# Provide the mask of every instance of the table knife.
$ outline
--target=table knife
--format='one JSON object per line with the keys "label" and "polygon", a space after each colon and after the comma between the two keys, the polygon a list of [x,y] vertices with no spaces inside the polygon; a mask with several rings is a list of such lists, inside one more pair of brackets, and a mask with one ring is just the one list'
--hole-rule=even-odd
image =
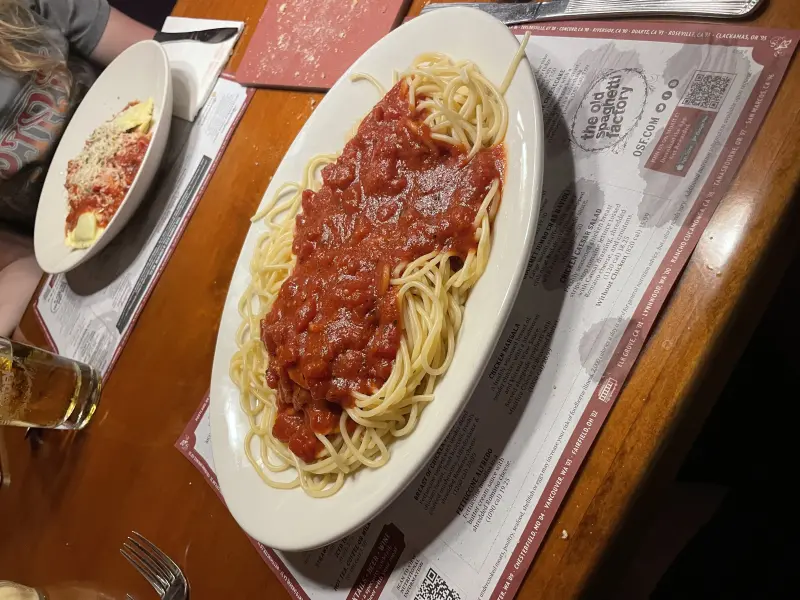
{"label": "table knife", "polygon": [[436,3],[425,6],[422,10],[422,14],[438,9],[458,6],[475,8],[490,14],[508,25],[542,21],[593,18],[613,18],[633,16],[684,16],[730,18],[742,18],[754,13],[764,0],[551,0],[543,2],[508,3]]}
{"label": "table knife", "polygon": [[160,31],[155,34],[154,40],[161,43],[176,41],[190,40],[208,43],[219,43],[228,40],[237,34],[239,30],[235,27],[225,27],[223,28],[217,28],[198,31],[184,32],[164,32]]}

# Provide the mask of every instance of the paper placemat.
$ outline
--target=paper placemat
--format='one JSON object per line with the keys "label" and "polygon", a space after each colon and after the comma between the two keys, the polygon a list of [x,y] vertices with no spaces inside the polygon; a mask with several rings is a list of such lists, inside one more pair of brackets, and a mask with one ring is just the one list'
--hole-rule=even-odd
{"label": "paper placemat", "polygon": [[148,194],[128,224],[100,254],[69,273],[47,277],[34,303],[34,312],[53,350],[62,355],[92,365],[106,378],[123,347],[143,307],[174,250],[226,147],[253,93],[239,84],[226,78],[220,78],[207,102],[193,123],[173,116],[168,144],[160,171]]}
{"label": "paper placemat", "polygon": [[[668,295],[735,174],[769,108],[796,48],[798,32],[705,24],[622,22],[572,22],[521,27],[514,32],[532,31],[527,53],[542,93],[546,146],[544,191],[536,239],[519,296],[500,341],[467,408],[426,468],[381,515],[347,538],[319,550],[296,554],[259,549],[293,598],[429,600],[507,599],[515,596],[564,497],[620,391]],[[206,401],[177,445],[214,483]],[[724,265],[708,260],[709,277],[717,277]]]}

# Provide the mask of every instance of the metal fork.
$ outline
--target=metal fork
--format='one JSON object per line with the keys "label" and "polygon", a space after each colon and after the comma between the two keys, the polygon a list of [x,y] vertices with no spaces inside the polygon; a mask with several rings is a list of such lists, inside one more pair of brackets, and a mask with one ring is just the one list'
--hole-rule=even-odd
{"label": "metal fork", "polygon": [[162,600],[189,600],[189,584],[179,566],[158,548],[143,536],[134,531],[123,544],[120,552],[128,561],[151,585]]}

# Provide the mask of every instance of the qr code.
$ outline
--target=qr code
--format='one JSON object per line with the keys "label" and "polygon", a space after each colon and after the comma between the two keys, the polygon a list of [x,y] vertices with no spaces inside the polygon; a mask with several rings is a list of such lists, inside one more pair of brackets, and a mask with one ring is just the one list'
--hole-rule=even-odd
{"label": "qr code", "polygon": [[682,106],[718,112],[735,78],[735,74],[696,71],[694,76],[681,102]]}
{"label": "qr code", "polygon": [[434,569],[429,568],[415,596],[414,600],[461,600],[461,596],[451,587],[447,583]]}

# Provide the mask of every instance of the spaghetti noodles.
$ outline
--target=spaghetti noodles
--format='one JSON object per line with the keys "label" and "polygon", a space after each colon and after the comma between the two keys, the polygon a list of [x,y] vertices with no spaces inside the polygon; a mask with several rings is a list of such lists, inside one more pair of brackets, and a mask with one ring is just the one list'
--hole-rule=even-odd
{"label": "spaghetti noodles", "polygon": [[[241,405],[251,424],[244,446],[247,456],[265,483],[277,488],[299,487],[314,497],[330,496],[340,489],[348,475],[363,467],[377,468],[388,462],[390,441],[413,432],[424,406],[433,400],[436,381],[450,367],[468,293],[486,268],[491,244],[491,224],[500,203],[505,162],[504,140],[509,114],[503,95],[523,55],[525,39],[500,90],[487,80],[473,63],[435,54],[420,55],[362,122],[340,156],[318,155],[309,162],[300,182],[281,185],[268,205],[252,218],[267,225],[250,262],[251,282],[238,303],[242,322],[236,334],[238,349],[231,360],[230,375],[240,390]],[[375,78],[362,76],[382,91]]]}

